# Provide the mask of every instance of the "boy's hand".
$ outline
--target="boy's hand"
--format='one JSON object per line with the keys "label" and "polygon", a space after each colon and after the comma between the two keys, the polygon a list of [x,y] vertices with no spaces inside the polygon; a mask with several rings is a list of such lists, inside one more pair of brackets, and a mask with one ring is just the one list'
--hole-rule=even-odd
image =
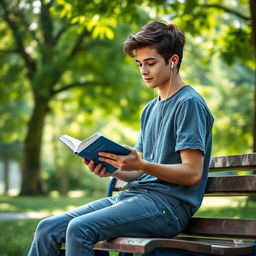
{"label": "boy's hand", "polygon": [[105,167],[101,164],[99,164],[95,166],[94,161],[89,161],[83,158],[83,163],[88,167],[91,172],[100,177],[107,177],[111,176],[111,174],[107,172]]}
{"label": "boy's hand", "polygon": [[99,160],[102,161],[106,162],[112,165],[118,169],[119,170],[123,171],[127,171],[140,170],[143,163],[142,164],[143,161],[137,151],[131,147],[125,146],[127,148],[131,150],[131,151],[132,152],[127,155],[117,155],[109,153],[103,152],[99,152]]}

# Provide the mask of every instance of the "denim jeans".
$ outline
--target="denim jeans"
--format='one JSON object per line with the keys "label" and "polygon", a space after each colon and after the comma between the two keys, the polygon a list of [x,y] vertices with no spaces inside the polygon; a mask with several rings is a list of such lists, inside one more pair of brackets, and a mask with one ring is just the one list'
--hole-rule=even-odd
{"label": "denim jeans", "polygon": [[65,242],[66,250],[66,256],[90,256],[94,255],[93,248],[98,241],[107,240],[120,236],[131,237],[173,237],[182,231],[190,217],[184,206],[177,200],[164,198],[151,191],[143,190],[134,190],[130,191],[125,191],[112,197],[103,198],[63,214],[44,219],[38,224],[34,238],[28,256],[58,256],[61,244]]}

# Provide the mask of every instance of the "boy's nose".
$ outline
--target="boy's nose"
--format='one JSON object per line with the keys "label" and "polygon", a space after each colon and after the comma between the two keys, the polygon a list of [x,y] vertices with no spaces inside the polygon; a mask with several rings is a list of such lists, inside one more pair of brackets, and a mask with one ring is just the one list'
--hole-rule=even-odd
{"label": "boy's nose", "polygon": [[141,68],[141,73],[142,75],[146,75],[150,72],[148,70],[145,66]]}

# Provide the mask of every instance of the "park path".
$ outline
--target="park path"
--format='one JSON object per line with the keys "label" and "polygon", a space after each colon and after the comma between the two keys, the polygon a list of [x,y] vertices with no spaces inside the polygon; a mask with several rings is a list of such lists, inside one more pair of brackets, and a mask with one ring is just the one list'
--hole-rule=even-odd
{"label": "park path", "polygon": [[3,221],[13,221],[18,220],[35,219],[39,219],[44,218],[50,215],[48,214],[50,213],[38,212],[33,212],[17,213],[5,212],[1,212],[0,215],[0,222]]}

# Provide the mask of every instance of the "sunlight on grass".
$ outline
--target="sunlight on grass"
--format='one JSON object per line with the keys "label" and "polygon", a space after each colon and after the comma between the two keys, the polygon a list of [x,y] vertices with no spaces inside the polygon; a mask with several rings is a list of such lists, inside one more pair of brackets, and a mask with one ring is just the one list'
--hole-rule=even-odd
{"label": "sunlight on grass", "polygon": [[15,211],[16,208],[12,205],[9,203],[1,203],[0,201],[0,211]]}
{"label": "sunlight on grass", "polygon": [[204,198],[202,205],[198,211],[195,216],[200,217],[225,217],[236,218],[255,219],[256,202],[252,201],[247,201],[247,197],[239,196],[237,197],[212,197]]}
{"label": "sunlight on grass", "polygon": [[68,193],[68,197],[71,198],[81,198],[86,196],[86,195],[85,191],[69,191]]}
{"label": "sunlight on grass", "polygon": [[78,194],[81,195],[84,193],[77,193],[71,194],[71,197],[65,196],[60,196],[55,193],[51,196],[29,197],[23,196],[19,197],[3,196],[0,202],[0,212],[29,212],[33,211],[54,214],[70,210],[76,207],[80,206],[104,196],[102,193],[89,196],[88,195],[83,197],[78,197]]}
{"label": "sunlight on grass", "polygon": [[221,206],[226,207],[224,206],[232,207],[245,206],[246,204],[247,197],[239,196],[235,197],[204,197],[202,205],[202,207],[212,207]]}

